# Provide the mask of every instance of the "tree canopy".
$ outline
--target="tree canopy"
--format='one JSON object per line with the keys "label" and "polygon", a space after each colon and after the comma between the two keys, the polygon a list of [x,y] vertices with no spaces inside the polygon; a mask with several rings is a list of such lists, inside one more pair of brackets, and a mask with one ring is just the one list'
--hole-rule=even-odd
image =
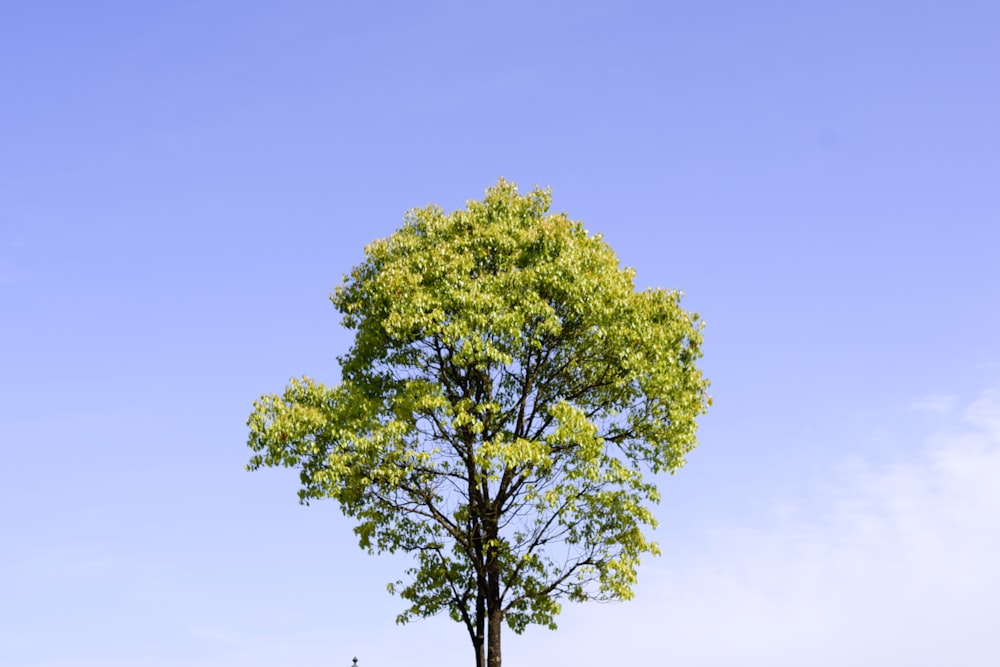
{"label": "tree canopy", "polygon": [[262,395],[249,418],[250,469],[281,465],[300,469],[300,501],[331,498],[354,520],[361,547],[372,552],[409,552],[415,560],[406,580],[389,585],[408,605],[398,621],[445,612],[467,628],[479,666],[499,667],[502,624],[519,633],[532,623],[554,628],[561,601],[630,599],[641,555],[659,551],[644,531],[657,525],[650,506],[659,500],[654,476],[679,469],[696,443],[696,420],[708,407],[707,383],[696,363],[701,356],[702,322],[680,306],[681,293],[659,289],[635,290],[633,269],[623,269],[608,243],[562,213],[549,213],[551,193],[539,188],[520,196],[515,184],[501,180],[480,200],[448,215],[436,205],[409,211],[400,230],[365,247],[365,258],[330,296],[346,327],[356,332],[353,346],[340,360],[341,383],[330,387],[306,377],[292,380],[282,395]]}

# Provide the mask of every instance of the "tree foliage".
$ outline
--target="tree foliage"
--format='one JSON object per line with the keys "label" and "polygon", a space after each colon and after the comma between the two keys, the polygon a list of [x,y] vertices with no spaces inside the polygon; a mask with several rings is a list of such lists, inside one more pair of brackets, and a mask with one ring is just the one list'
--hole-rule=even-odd
{"label": "tree foliage", "polygon": [[341,384],[331,387],[307,378],[293,379],[282,395],[263,395],[255,404],[249,422],[250,469],[283,465],[300,469],[302,502],[333,497],[346,515],[355,519],[360,546],[372,552],[410,552],[415,560],[407,581],[389,585],[408,605],[398,621],[445,612],[466,626],[480,665],[500,666],[500,627],[504,623],[519,634],[531,623],[554,627],[561,601],[630,599],[641,555],[658,551],[643,532],[657,524],[649,506],[660,499],[652,475],[678,469],[696,442],[696,419],[708,407],[707,384],[695,362],[701,357],[701,322],[680,306],[680,292],[659,289],[635,290],[633,270],[622,268],[609,245],[563,214],[549,212],[550,192],[538,188],[522,197],[514,184],[501,180],[480,200],[448,215],[435,205],[411,211],[398,231],[365,247],[365,258],[330,296],[346,327],[356,331],[353,347],[341,358]]}

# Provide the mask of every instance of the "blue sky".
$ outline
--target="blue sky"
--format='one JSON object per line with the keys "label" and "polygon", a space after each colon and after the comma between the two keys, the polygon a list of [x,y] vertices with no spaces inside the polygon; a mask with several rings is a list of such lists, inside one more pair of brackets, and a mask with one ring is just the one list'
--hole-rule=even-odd
{"label": "blue sky", "polygon": [[333,504],[297,506],[293,471],[246,472],[245,421],[254,398],[301,374],[336,382],[336,357],[351,343],[326,297],[372,239],[391,234],[407,209],[432,203],[456,209],[504,176],[522,186],[552,186],[555,206],[604,235],[641,284],[680,289],[707,322],[704,365],[716,399],[687,468],[663,480],[658,537],[665,554],[643,564],[634,602],[566,607],[557,633],[538,628],[504,638],[507,664],[718,667],[983,665],[994,655],[1000,583],[1000,269],[1000,7],[991,2],[537,2],[480,3],[42,2],[0,4],[0,664],[24,667],[346,665],[467,666],[471,657],[463,627],[441,618],[395,627],[399,602],[384,592],[406,561],[365,556]]}

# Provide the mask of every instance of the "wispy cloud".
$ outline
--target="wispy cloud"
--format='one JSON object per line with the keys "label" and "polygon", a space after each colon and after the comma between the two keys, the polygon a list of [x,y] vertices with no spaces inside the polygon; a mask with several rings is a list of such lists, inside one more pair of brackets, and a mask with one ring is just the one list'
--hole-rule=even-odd
{"label": "wispy cloud", "polygon": [[949,413],[953,411],[958,403],[958,397],[955,395],[949,395],[935,394],[923,398],[911,404],[910,408],[917,411],[939,413]]}
{"label": "wispy cloud", "polygon": [[[664,563],[654,571],[657,580],[635,603],[615,610],[616,620],[626,614],[635,631],[624,641],[608,646],[607,655],[598,659],[591,645],[578,664],[604,664],[605,659],[637,667],[674,663],[685,667],[817,666],[921,667],[985,665],[987,655],[996,655],[995,626],[999,622],[1000,573],[995,554],[1000,553],[1000,391],[986,392],[959,412],[947,431],[931,434],[913,456],[884,467],[855,461],[843,467],[835,481],[813,497],[786,502],[764,528],[732,526],[718,531],[694,564]],[[787,504],[798,504],[800,511],[787,512]]]}
{"label": "wispy cloud", "polygon": [[979,427],[992,436],[994,441],[1000,440],[1000,390],[993,389],[986,392],[978,399],[969,405],[965,413],[965,419],[972,424]]}

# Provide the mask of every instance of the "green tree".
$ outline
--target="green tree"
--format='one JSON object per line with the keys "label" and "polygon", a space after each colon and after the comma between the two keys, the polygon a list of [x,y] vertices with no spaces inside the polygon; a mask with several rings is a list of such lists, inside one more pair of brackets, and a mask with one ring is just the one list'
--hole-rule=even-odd
{"label": "green tree", "polygon": [[537,189],[522,197],[514,184],[501,179],[484,198],[448,215],[435,206],[410,211],[399,231],[366,247],[365,257],[330,298],[356,335],[352,349],[340,360],[342,383],[331,388],[307,378],[293,379],[282,395],[262,395],[249,419],[250,469],[279,465],[301,469],[301,502],[332,497],[356,524],[360,546],[370,552],[409,552],[415,559],[407,581],[388,586],[409,605],[398,622],[445,612],[467,628],[478,666],[501,667],[501,625],[520,633],[531,623],[554,627],[560,601],[630,599],[641,554],[659,552],[642,530],[657,525],[649,506],[660,499],[649,474],[677,470],[696,443],[696,418],[708,408],[707,383],[695,363],[701,355],[701,321],[680,307],[680,293],[660,289],[634,290],[632,269],[622,269],[611,247],[563,214],[549,213],[550,192]]}

